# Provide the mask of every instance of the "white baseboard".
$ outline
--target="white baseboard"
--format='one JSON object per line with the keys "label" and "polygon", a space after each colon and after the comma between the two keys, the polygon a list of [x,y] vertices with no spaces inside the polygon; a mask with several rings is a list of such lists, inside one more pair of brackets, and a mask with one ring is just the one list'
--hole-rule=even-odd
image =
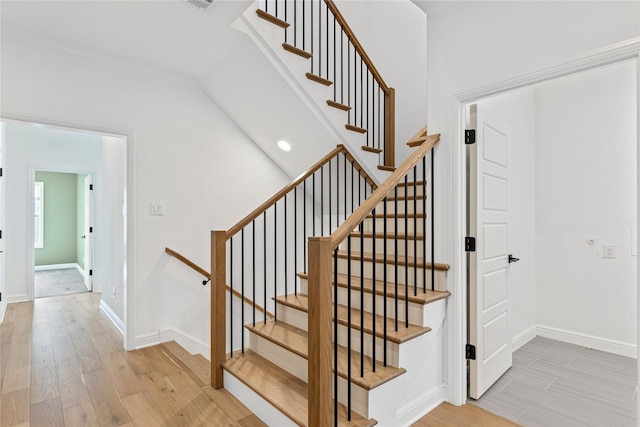
{"label": "white baseboard", "polygon": [[527,343],[537,336],[537,329],[535,325],[526,329],[512,338],[512,350],[514,352]]}
{"label": "white baseboard", "polygon": [[13,303],[30,301],[29,296],[28,294],[22,294],[18,295],[8,296],[6,298],[6,304]]}
{"label": "white baseboard", "polygon": [[611,353],[633,358],[638,358],[637,345],[595,336],[574,332],[546,326],[538,325],[536,329],[538,335],[544,337],[566,342]]}
{"label": "white baseboard", "polygon": [[200,354],[209,360],[210,360],[210,346],[202,341],[180,330],[173,328],[160,329],[158,333],[158,340],[162,343],[171,341],[175,341],[191,354]]}
{"label": "white baseboard", "polygon": [[149,347],[160,344],[159,337],[158,333],[152,333],[150,334],[142,335],[135,337],[134,342],[134,349],[139,349]]}
{"label": "white baseboard", "polygon": [[124,322],[116,314],[106,302],[102,298],[100,301],[100,307],[102,311],[103,311],[116,327],[124,337]]}
{"label": "white baseboard", "polygon": [[398,409],[396,417],[400,420],[405,417],[410,416],[411,418],[406,425],[411,425],[415,422],[423,417],[434,409],[439,405],[446,400],[447,392],[446,393],[447,388],[446,384],[441,384],[418,397],[404,406]]}
{"label": "white baseboard", "polygon": [[7,303],[5,302],[0,302],[0,324],[2,324],[6,310]]}
{"label": "white baseboard", "polygon": [[56,270],[59,269],[70,269],[74,268],[77,269],[82,272],[82,270],[77,263],[66,263],[62,264],[56,264],[35,266],[34,271]]}

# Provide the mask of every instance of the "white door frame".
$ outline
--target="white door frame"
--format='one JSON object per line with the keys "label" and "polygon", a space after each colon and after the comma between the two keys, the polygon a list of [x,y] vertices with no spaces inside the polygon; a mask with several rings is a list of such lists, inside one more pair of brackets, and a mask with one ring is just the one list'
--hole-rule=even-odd
{"label": "white door frame", "polygon": [[[453,98],[452,124],[453,182],[453,257],[452,273],[453,287],[446,314],[448,339],[446,345],[447,361],[446,374],[448,390],[448,401],[455,405],[463,405],[467,399],[467,372],[465,354],[465,346],[467,339],[467,318],[466,310],[467,304],[466,281],[467,261],[463,243],[465,235],[466,213],[466,190],[465,147],[464,138],[465,108],[470,104],[511,90],[528,86],[560,77],[630,59],[636,59],[636,70],[638,77],[637,111],[640,115],[640,37],[611,45],[550,68],[457,94]],[[638,162],[640,166],[640,116],[638,121]],[[638,317],[638,343],[640,343],[640,317]],[[640,224],[640,208],[636,224]],[[638,188],[640,188],[640,172],[638,178]],[[640,307],[640,291],[637,301]]]}
{"label": "white door frame", "polygon": [[[65,130],[75,130],[107,136],[122,138],[125,144],[126,168],[125,190],[126,194],[125,231],[125,258],[124,279],[123,283],[124,289],[123,309],[124,319],[124,350],[133,350],[135,346],[134,285],[135,269],[135,212],[134,157],[134,138],[132,132],[122,131],[61,122],[35,117],[7,114],[1,114],[0,119],[8,122],[12,121],[34,123]],[[32,270],[28,285],[29,300],[33,300],[33,272]],[[31,258],[28,263],[33,271],[34,260],[34,249],[28,253]],[[34,172],[33,167],[30,175],[33,182]],[[31,227],[31,235],[34,229]],[[3,205],[2,209],[6,209]]]}

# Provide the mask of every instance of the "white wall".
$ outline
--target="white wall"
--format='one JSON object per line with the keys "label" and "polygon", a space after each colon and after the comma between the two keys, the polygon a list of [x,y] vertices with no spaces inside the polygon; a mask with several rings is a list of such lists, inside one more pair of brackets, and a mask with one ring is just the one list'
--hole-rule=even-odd
{"label": "white wall", "polygon": [[[632,228],[637,222],[636,197],[636,71],[634,61],[620,64],[549,82],[539,86],[536,92],[536,240],[537,282],[536,313],[537,321],[544,333],[565,332],[570,335],[593,337],[597,340],[616,342],[635,347],[637,322],[636,303],[636,275],[637,257],[631,255]],[[603,259],[603,244],[616,245],[616,259]],[[594,246],[587,243],[590,238],[595,240]]]}
{"label": "white wall", "polygon": [[[136,345],[157,342],[159,330],[171,326],[203,341],[209,342],[209,310],[208,287],[204,289],[185,267],[183,277],[164,274],[168,265],[174,261],[164,254],[164,247],[169,246],[183,253],[205,268],[209,267],[209,230],[227,229],[290,180],[256,147],[192,81],[86,57],[8,37],[2,37],[2,114],[26,117],[127,134],[132,156],[128,183],[133,202],[128,207],[132,220],[127,243],[133,246],[134,275],[127,280],[132,289]],[[149,202],[164,202],[165,216],[149,216]],[[194,318],[189,320],[187,329],[183,316]]]}
{"label": "white wall", "polygon": [[396,164],[399,165],[412,151],[404,143],[426,124],[426,111],[427,31],[427,16],[413,3],[407,0],[363,1],[344,0],[335,2],[387,84],[396,89]]}
{"label": "white wall", "polygon": [[510,218],[509,223],[509,252],[521,260],[509,266],[509,326],[515,349],[535,335],[536,313],[536,262],[535,239],[536,226],[535,221],[535,179],[536,115],[535,88],[527,88],[478,102],[478,110],[482,109],[501,122],[508,124],[511,130],[511,137],[509,149],[509,185],[508,194]]}

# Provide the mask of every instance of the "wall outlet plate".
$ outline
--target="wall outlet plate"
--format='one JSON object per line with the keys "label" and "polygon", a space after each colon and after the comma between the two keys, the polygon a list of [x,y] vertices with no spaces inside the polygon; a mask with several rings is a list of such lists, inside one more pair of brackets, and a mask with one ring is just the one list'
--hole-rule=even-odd
{"label": "wall outlet plate", "polygon": [[606,258],[616,258],[615,249],[615,245],[609,245],[605,244],[604,246],[603,244],[603,257]]}

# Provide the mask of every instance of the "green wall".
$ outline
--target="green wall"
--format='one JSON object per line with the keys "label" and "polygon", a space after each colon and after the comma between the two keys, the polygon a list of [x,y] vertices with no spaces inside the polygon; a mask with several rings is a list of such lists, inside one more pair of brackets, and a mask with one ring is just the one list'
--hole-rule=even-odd
{"label": "green wall", "polygon": [[76,174],[48,172],[36,172],[35,180],[44,182],[44,248],[35,249],[35,266],[57,264],[76,263],[77,255],[77,178]]}
{"label": "green wall", "polygon": [[80,237],[84,235],[84,180],[87,175],[79,174],[76,177],[76,216],[77,220],[76,235],[76,262],[84,271],[84,240]]}

